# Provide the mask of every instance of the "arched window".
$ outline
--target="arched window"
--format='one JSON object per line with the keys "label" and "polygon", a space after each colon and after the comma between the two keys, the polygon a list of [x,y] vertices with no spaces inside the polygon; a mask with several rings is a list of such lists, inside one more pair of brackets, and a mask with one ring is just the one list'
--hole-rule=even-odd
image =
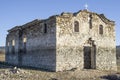
{"label": "arched window", "polygon": [[47,24],[45,22],[44,27],[44,33],[47,33]]}
{"label": "arched window", "polygon": [[28,37],[24,36],[23,41],[23,52],[26,53],[26,46],[27,38]]}
{"label": "arched window", "polygon": [[8,41],[7,43],[7,54],[9,54],[9,45],[10,45]]}
{"label": "arched window", "polygon": [[92,14],[90,14],[89,17],[89,28],[92,29]]}
{"label": "arched window", "polygon": [[12,46],[15,46],[15,40],[12,40]]}
{"label": "arched window", "polygon": [[15,40],[13,38],[12,43],[12,54],[15,54]]}
{"label": "arched window", "polygon": [[102,36],[103,32],[103,25],[100,25],[99,28],[99,34],[101,34]]}
{"label": "arched window", "polygon": [[75,32],[79,32],[79,23],[80,22],[76,21],[74,23],[74,30]]}
{"label": "arched window", "polygon": [[26,43],[27,41],[26,35],[23,39],[23,43]]}
{"label": "arched window", "polygon": [[9,47],[9,42],[7,42],[7,46]]}

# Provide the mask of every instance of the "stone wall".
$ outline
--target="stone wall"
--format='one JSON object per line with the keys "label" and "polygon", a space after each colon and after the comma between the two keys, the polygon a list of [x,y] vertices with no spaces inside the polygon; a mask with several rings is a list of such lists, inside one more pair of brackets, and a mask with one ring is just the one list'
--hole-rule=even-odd
{"label": "stone wall", "polygon": [[[26,24],[22,26],[19,27],[23,29],[22,30],[20,34],[20,29],[15,31],[15,30],[10,32],[7,37],[6,46],[8,43],[9,41],[9,44],[6,49],[7,49],[6,52],[7,50],[8,52],[8,46],[9,47],[9,51],[9,52],[6,53],[6,61],[9,63],[21,65],[30,66],[41,68],[47,69],[55,71],[56,67],[56,36],[55,32],[56,33],[55,23],[55,19],[55,18],[53,17],[49,18],[50,19],[40,21],[38,20],[35,22],[31,24]],[[11,52],[12,44],[12,40],[15,39],[15,54],[12,54]],[[23,40],[25,36],[26,38],[26,53],[24,53],[24,47]],[[47,27],[46,32],[44,32],[44,31],[45,23]]]}
{"label": "stone wall", "polygon": [[[116,60],[115,43],[115,39],[114,24],[108,23],[111,21],[105,21],[102,19],[101,19],[100,15],[86,11],[81,11],[76,14],[77,15],[66,13],[62,14],[61,16],[57,17],[57,37],[57,69],[58,71],[67,70],[74,68],[78,68],[83,69],[84,67],[84,54],[83,50],[84,46],[88,45],[90,44],[86,44],[87,40],[90,38],[95,41],[94,42],[96,46],[96,69],[111,70],[116,70]],[[79,22],[79,32],[74,32],[74,22],[77,21]],[[103,25],[103,31],[104,29],[103,35],[100,35],[99,32],[99,26],[102,25]],[[90,29],[90,25],[89,20],[91,14],[92,16],[92,29]]]}
{"label": "stone wall", "polygon": [[[18,35],[18,31],[13,31],[15,32],[12,32],[7,35],[6,42],[6,54],[5,59],[8,63],[15,64],[15,65],[18,64],[18,55],[17,57],[18,53],[18,40],[19,42]],[[12,40],[15,40],[15,44],[16,44],[14,48],[15,50],[14,51],[16,52],[12,53]],[[14,55],[14,53],[15,53],[15,54]]]}
{"label": "stone wall", "polygon": [[[116,57],[115,36],[115,31],[114,22],[107,19],[103,14],[99,14],[87,11],[88,10],[84,10],[76,13],[63,13],[60,15],[52,16],[48,19],[44,20],[35,20],[31,22],[21,26],[17,26],[10,30],[9,29],[9,34],[7,35],[6,42],[6,62],[21,65],[30,66],[47,69],[54,71],[58,71],[69,70],[75,68],[84,69],[85,67],[85,62],[92,60],[91,61],[92,67],[93,68],[103,70],[116,70]],[[75,32],[74,27],[74,22],[77,21],[79,25],[78,32]],[[85,55],[86,51],[89,52],[89,47],[91,51],[91,60],[86,58],[84,57],[90,57],[87,55]],[[12,41],[15,40],[15,54],[12,53]],[[99,28],[102,24],[103,28],[103,34],[100,34]],[[25,37],[26,45],[26,53],[24,50],[24,46],[23,42]],[[88,51],[84,49],[88,47]],[[94,54],[92,54],[93,51]],[[87,59],[87,61],[84,60]]]}

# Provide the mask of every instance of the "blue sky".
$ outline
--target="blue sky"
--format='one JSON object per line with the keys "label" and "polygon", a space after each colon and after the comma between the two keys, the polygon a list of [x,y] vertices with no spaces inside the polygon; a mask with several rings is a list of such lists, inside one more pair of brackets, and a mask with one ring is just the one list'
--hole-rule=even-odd
{"label": "blue sky", "polygon": [[84,9],[84,5],[87,3],[89,7],[88,6],[89,11],[95,12],[100,14],[103,13],[107,18],[115,21],[116,23],[116,45],[120,45],[120,0],[98,0],[100,1],[96,0],[0,0],[0,46],[4,46],[5,44],[5,42],[7,31],[8,30],[17,25],[22,25],[26,23],[35,19],[42,19],[47,18],[52,15],[60,14],[62,12],[76,12]]}

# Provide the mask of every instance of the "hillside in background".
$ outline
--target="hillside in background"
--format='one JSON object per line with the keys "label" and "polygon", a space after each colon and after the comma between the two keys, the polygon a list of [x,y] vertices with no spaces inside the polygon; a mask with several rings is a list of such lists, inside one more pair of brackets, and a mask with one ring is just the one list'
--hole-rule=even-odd
{"label": "hillside in background", "polygon": [[3,47],[0,47],[0,54],[3,53],[5,53],[5,47],[1,46]]}
{"label": "hillside in background", "polygon": [[5,61],[5,47],[1,46],[0,47],[0,61]]}

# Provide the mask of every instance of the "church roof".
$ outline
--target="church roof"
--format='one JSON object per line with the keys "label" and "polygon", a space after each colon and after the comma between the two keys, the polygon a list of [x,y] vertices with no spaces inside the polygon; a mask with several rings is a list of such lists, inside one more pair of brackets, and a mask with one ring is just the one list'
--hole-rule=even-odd
{"label": "church roof", "polygon": [[93,12],[87,11],[89,10],[83,9],[85,10],[81,10],[77,12],[73,13],[68,13],[70,12],[66,13],[65,12],[61,13],[61,16],[67,15],[72,16],[70,15],[75,16],[77,16],[79,13],[84,12],[89,13],[95,15],[96,15],[104,22],[108,24],[114,25],[115,23],[116,22],[111,20],[107,18],[106,18],[104,14],[100,14]]}
{"label": "church roof", "polygon": [[[71,17],[76,16],[80,13],[83,12],[89,13],[95,15],[97,15],[103,22],[108,24],[115,25],[115,22],[105,17],[104,14],[100,14],[93,12],[91,12],[85,9],[86,10],[81,10],[77,12],[73,13],[67,12],[63,12],[59,15],[54,15],[49,17],[48,19],[52,18],[53,17],[58,17],[69,16],[73,16]],[[36,19],[32,21],[25,24],[21,26],[16,26],[13,28],[7,31],[9,32],[21,29],[25,28],[29,26],[35,25],[35,24],[48,20],[46,19],[42,20]]]}

